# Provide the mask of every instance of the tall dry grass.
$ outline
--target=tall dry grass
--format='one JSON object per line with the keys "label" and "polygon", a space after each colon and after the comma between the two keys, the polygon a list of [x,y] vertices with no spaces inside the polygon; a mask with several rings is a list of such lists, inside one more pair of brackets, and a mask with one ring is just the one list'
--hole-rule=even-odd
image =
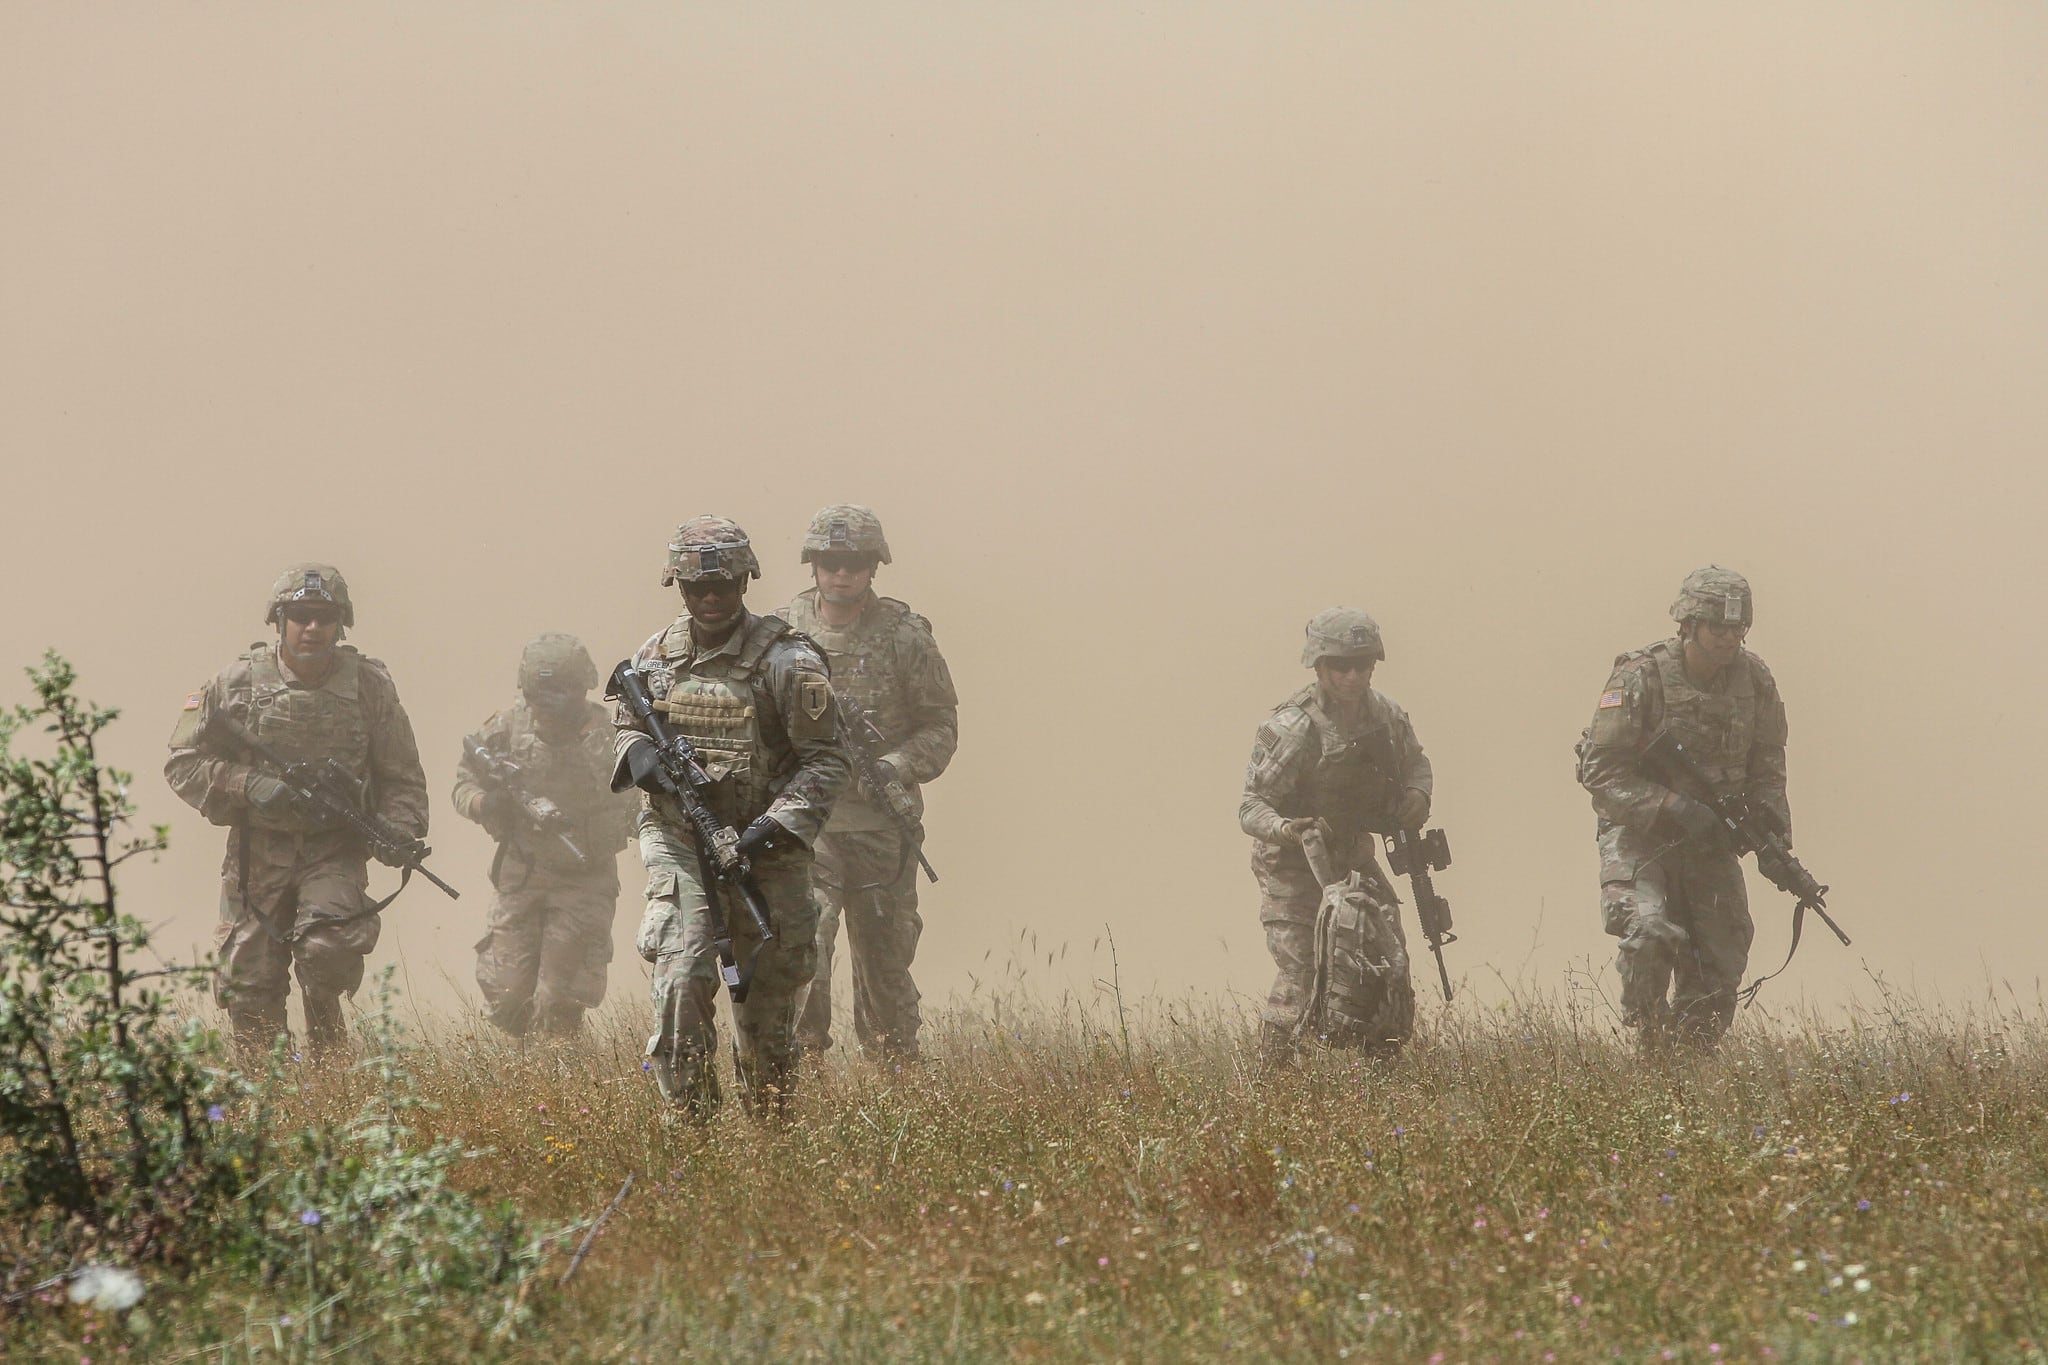
{"label": "tall dry grass", "polygon": [[[462,1178],[515,1201],[537,1222],[587,1220],[636,1178],[573,1279],[513,1337],[450,1321],[445,1340],[475,1358],[642,1361],[685,1359],[1154,1360],[1198,1358],[1414,1360],[2032,1360],[2048,1355],[2041,1280],[2048,1201],[2040,1121],[2048,1095],[2048,1013],[2010,998],[1960,1011],[1886,996],[1879,1009],[1832,1015],[1748,1014],[1717,1056],[1640,1060],[1591,990],[1427,1014],[1412,1048],[1390,1065],[1322,1051],[1274,1078],[1255,1073],[1249,1020],[1235,1007],[1200,1001],[1035,1000],[1019,990],[979,994],[931,1021],[924,1065],[888,1069],[836,1051],[811,1071],[788,1127],[750,1122],[734,1105],[703,1130],[665,1116],[641,1060],[643,1006],[621,1001],[576,1042],[513,1044],[474,1020],[423,1023],[412,1068],[422,1093],[440,1105],[421,1125],[487,1151]],[[252,1307],[205,1359],[311,1358],[278,1323],[284,1298]],[[363,1077],[308,1072],[294,1101],[306,1119],[353,1113]]]}

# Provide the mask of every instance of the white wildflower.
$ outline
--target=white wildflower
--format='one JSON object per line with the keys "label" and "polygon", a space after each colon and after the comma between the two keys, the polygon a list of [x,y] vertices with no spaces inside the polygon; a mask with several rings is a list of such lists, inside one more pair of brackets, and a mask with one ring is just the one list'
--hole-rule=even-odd
{"label": "white wildflower", "polygon": [[118,1267],[93,1264],[84,1268],[73,1277],[67,1294],[73,1304],[87,1304],[98,1310],[120,1312],[128,1310],[141,1301],[145,1292],[145,1283],[134,1271]]}

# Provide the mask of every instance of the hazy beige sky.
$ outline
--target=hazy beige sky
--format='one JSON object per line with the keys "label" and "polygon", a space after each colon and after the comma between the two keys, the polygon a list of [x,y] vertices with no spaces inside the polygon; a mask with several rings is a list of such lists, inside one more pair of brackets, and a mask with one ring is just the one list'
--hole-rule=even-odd
{"label": "hazy beige sky", "polygon": [[[1612,959],[1599,925],[1591,816],[1570,757],[1615,653],[1660,638],[1678,579],[1710,559],[1751,575],[1759,607],[1753,640],[1788,698],[1797,841],[1857,944],[1815,939],[1776,998],[1840,999],[1871,970],[1961,999],[1999,980],[2030,996],[2048,955],[2035,879],[2048,720],[2024,699],[2046,662],[2040,614],[2048,388],[2048,10],[2020,4],[502,5],[15,4],[0,8],[0,446],[9,476],[0,666],[58,646],[126,717],[113,736],[148,817],[174,823],[173,851],[128,880],[132,906],[188,944],[210,933],[222,840],[162,784],[163,745],[183,696],[260,635],[265,585],[292,558],[332,558],[356,588],[359,646],[389,662],[420,736],[435,797],[435,865],[468,894],[457,904],[416,886],[390,911],[380,960],[401,952],[417,992],[466,984],[487,898],[488,844],[446,805],[461,733],[511,697],[518,647],[541,629],[575,630],[607,668],[677,609],[657,580],[668,530],[704,510],[738,517],[770,570],[750,603],[773,608],[802,586],[796,539],[817,504],[851,498],[878,508],[898,556],[880,584],[932,617],[963,692],[961,755],[932,793],[923,983],[938,998],[999,975],[1029,932],[1046,990],[1106,975],[1111,928],[1127,990],[1259,993],[1269,977],[1235,806],[1254,726],[1297,685],[1302,621],[1339,601],[1374,611],[1390,643],[1379,684],[1414,715],[1458,861],[1440,880],[1466,937],[1451,952],[1477,996]],[[1757,882],[1758,965],[1783,953],[1789,907]],[[638,996],[631,859],[614,988]]]}

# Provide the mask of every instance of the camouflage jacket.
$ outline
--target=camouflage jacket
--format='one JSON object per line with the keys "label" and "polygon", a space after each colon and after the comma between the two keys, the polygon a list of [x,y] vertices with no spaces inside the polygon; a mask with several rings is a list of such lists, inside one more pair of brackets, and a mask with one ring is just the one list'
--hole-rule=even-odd
{"label": "camouflage jacket", "polygon": [[[558,838],[535,830],[527,821],[515,821],[506,833],[504,846],[523,863],[570,875],[586,871],[616,880],[615,853],[628,842],[637,807],[630,795],[613,792],[608,783],[614,760],[615,737],[608,709],[595,701],[585,704],[582,728],[574,735],[556,743],[542,737],[526,701],[522,698],[491,716],[468,738],[488,753],[517,765],[524,793],[551,801],[565,816],[564,831],[588,859],[580,864]],[[465,744],[451,798],[458,813],[481,824],[481,807],[488,790]]]}
{"label": "camouflage jacket", "polygon": [[[634,655],[656,705],[674,731],[690,737],[714,782],[712,811],[739,831],[763,813],[773,816],[808,847],[815,844],[852,772],[841,744],[825,661],[814,645],[777,616],[746,613],[723,642],[707,650],[696,645],[687,613],[649,639]],[[654,818],[688,838],[691,826],[671,798],[648,796],[642,819]],[[621,702],[614,713],[620,759],[639,726]]]}
{"label": "camouflage jacket", "polygon": [[301,682],[279,661],[274,643],[260,642],[189,697],[172,737],[164,774],[175,792],[213,823],[338,844],[356,840],[353,832],[319,825],[309,813],[294,808],[273,813],[256,812],[245,797],[248,780],[262,770],[251,756],[229,742],[198,740],[212,714],[223,712],[244,724],[290,762],[333,759],[363,786],[366,810],[406,835],[424,838],[428,828],[428,791],[413,731],[386,666],[346,645],[337,646],[335,667],[317,687]]}
{"label": "camouflage jacket", "polygon": [[1702,688],[1685,675],[1682,642],[1674,637],[1618,658],[1579,746],[1579,780],[1591,795],[1601,832],[1619,824],[1649,836],[1671,790],[1646,771],[1640,750],[1662,727],[1669,725],[1708,772],[1718,793],[1748,795],[1776,817],[1790,836],[1790,814],[1786,791],[1786,712],[1773,677],[1760,658],[1745,650]]}
{"label": "camouflage jacket", "polygon": [[1339,849],[1361,845],[1361,834],[1392,831],[1401,794],[1409,788],[1431,796],[1433,773],[1405,710],[1376,690],[1369,691],[1361,718],[1351,726],[1339,725],[1325,708],[1317,687],[1311,684],[1282,703],[1260,727],[1248,767],[1239,825],[1259,843],[1254,859],[1266,865],[1305,863],[1302,853],[1282,832],[1286,820],[1318,816],[1330,825]]}
{"label": "camouflage jacket", "polygon": [[[841,629],[825,625],[819,615],[815,588],[797,595],[784,613],[792,626],[812,639],[827,655],[834,692],[857,702],[882,734],[882,742],[872,745],[877,758],[890,764],[921,811],[919,785],[943,774],[957,748],[957,693],[928,621],[898,600],[869,593],[862,611],[852,624]],[[832,832],[894,828],[893,822],[862,784],[857,784],[839,801],[827,829]]]}

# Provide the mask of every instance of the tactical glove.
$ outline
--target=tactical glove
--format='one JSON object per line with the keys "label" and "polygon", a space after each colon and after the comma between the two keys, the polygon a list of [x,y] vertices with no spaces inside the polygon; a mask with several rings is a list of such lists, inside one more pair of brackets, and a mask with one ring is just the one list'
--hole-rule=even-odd
{"label": "tactical glove", "polygon": [[266,773],[256,772],[248,777],[244,786],[245,798],[252,809],[268,814],[281,814],[296,805],[297,794],[282,782]]}
{"label": "tactical glove", "polygon": [[1720,821],[1713,811],[1703,803],[1675,792],[1665,803],[1663,817],[1687,839],[1700,842],[1711,841],[1720,829]]}
{"label": "tactical glove", "polygon": [[739,836],[737,846],[739,854],[751,860],[782,846],[793,838],[785,826],[770,815],[764,814],[753,821]]}
{"label": "tactical glove", "polygon": [[654,742],[644,736],[634,735],[625,750],[620,756],[611,781],[612,791],[622,791],[635,786],[652,794],[668,791],[668,784],[661,766],[659,752]]}
{"label": "tactical glove", "polygon": [[1306,832],[1315,828],[1321,828],[1326,839],[1330,836],[1329,828],[1317,817],[1302,817],[1285,821],[1281,829],[1288,843],[1300,846]]}
{"label": "tactical glove", "polygon": [[373,845],[372,852],[377,860],[386,866],[397,868],[423,860],[430,851],[424,840],[415,838],[388,843],[380,841]]}
{"label": "tactical glove", "polygon": [[1797,895],[1796,878],[1791,865],[1786,861],[1759,849],[1757,856],[1757,870],[1778,890]]}
{"label": "tactical glove", "polygon": [[518,813],[517,803],[509,793],[494,790],[484,794],[477,808],[478,822],[495,838],[502,838],[512,825]]}
{"label": "tactical glove", "polygon": [[1397,809],[1397,819],[1401,828],[1405,830],[1420,830],[1428,818],[1431,802],[1428,794],[1413,788],[1403,790]]}

